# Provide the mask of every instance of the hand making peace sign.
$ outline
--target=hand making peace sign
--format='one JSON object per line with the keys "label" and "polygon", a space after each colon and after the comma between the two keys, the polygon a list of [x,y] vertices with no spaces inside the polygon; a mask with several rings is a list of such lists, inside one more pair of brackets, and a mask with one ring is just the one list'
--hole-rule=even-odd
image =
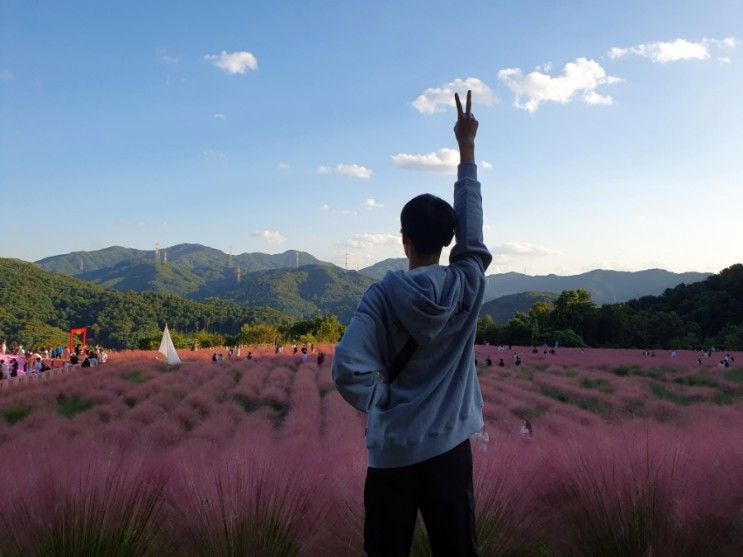
{"label": "hand making peace sign", "polygon": [[465,163],[474,163],[474,150],[475,138],[478,127],[478,123],[471,111],[471,91],[467,91],[466,111],[463,111],[461,102],[458,93],[455,93],[455,100],[457,108],[458,117],[454,128],[455,136],[459,145],[460,155],[460,162]]}

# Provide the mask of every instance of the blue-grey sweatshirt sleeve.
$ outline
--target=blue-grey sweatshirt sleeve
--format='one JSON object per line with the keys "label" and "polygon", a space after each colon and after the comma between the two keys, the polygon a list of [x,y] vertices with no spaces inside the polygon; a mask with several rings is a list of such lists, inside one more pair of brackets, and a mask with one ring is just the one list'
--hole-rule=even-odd
{"label": "blue-grey sweatshirt sleeve", "polygon": [[456,244],[450,254],[450,263],[454,265],[465,266],[483,275],[492,260],[492,256],[484,244],[483,237],[483,217],[481,191],[481,187],[477,179],[477,166],[473,163],[461,163],[458,168],[458,179],[454,187],[454,208],[457,220],[455,232]]}
{"label": "blue-grey sweatshirt sleeve", "polygon": [[376,374],[384,369],[380,356],[377,337],[378,331],[376,323],[380,322],[376,284],[365,293],[340,342],[337,344],[331,371],[333,381],[342,397],[350,404],[362,412],[368,412],[374,399],[374,391],[379,387]]}

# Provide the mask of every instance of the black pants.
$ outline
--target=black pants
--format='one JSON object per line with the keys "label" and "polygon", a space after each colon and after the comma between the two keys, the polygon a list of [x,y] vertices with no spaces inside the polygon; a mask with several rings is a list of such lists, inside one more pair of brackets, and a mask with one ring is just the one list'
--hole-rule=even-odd
{"label": "black pants", "polygon": [[409,557],[418,509],[421,511],[434,557],[465,557],[478,556],[475,519],[475,506],[472,476],[472,457],[469,439],[455,448],[434,458],[409,466],[388,469],[368,468],[364,491],[365,520],[364,529],[364,549],[370,557]]}

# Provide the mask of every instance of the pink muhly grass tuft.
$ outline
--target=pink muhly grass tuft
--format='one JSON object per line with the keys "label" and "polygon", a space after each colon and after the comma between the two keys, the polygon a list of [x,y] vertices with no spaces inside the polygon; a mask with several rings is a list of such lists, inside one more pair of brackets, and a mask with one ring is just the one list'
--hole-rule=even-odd
{"label": "pink muhly grass tuft", "polygon": [[[201,392],[197,392],[187,396],[183,401],[184,405],[194,410],[200,416],[203,418],[210,414],[214,405],[214,397],[210,398],[205,394]],[[219,393],[224,392],[220,390]]]}
{"label": "pink muhly grass tuft", "polygon": [[133,424],[133,427],[150,424],[164,416],[165,412],[162,407],[148,400],[147,400],[136,405],[127,415],[127,420]]}
{"label": "pink muhly grass tuft", "polygon": [[292,387],[290,411],[283,423],[282,432],[284,438],[293,438],[297,440],[302,440],[306,443],[315,443],[319,435],[321,424],[321,401],[316,379],[316,370],[309,366],[301,366],[297,373]]}
{"label": "pink muhly grass tuft", "polygon": [[299,555],[320,516],[312,502],[314,496],[306,476],[298,469],[289,469],[275,461],[227,457],[218,462],[186,469],[171,490],[174,517],[169,524],[169,537],[175,551],[180,554],[210,557],[216,555],[237,555],[286,556]]}
{"label": "pink muhly grass tuft", "polygon": [[650,446],[649,441],[644,447],[626,443],[604,444],[585,438],[561,456],[562,463],[570,468],[561,470],[545,499],[551,507],[555,523],[553,538],[561,543],[566,554],[581,556],[595,556],[622,557],[626,555],[685,555],[676,544],[678,519],[675,512],[674,501],[678,487],[678,453],[671,447],[668,451]]}
{"label": "pink muhly grass tuft", "polygon": [[[243,411],[236,405],[227,403],[218,407],[211,415],[194,427],[191,433],[193,437],[211,442],[216,446],[221,446],[231,440],[235,433],[236,428],[240,422],[242,418]],[[267,427],[270,427],[270,422],[265,420]]]}
{"label": "pink muhly grass tuft", "polygon": [[184,430],[179,422],[170,418],[166,418],[158,421],[154,423],[147,429],[146,434],[148,439],[152,445],[157,448],[165,448],[174,447],[184,439]]}
{"label": "pink muhly grass tuft", "polygon": [[156,548],[160,531],[165,515],[164,499],[165,475],[115,453],[98,455],[94,451],[78,448],[74,451],[68,450],[56,452],[54,461],[36,462],[31,466],[16,469],[15,484],[11,489],[4,490],[0,510],[0,523],[3,533],[0,537],[0,554],[5,555],[53,555],[57,556],[106,555],[121,557],[148,554]]}
{"label": "pink muhly grass tuft", "polygon": [[288,367],[282,366],[278,366],[273,368],[265,383],[269,385],[287,390],[291,387],[294,374]]}

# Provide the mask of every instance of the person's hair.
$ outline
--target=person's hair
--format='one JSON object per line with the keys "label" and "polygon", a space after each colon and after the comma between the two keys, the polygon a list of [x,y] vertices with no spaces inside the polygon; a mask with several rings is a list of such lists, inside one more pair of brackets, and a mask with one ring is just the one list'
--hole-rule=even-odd
{"label": "person's hair", "polygon": [[400,218],[401,222],[401,232],[409,238],[417,252],[422,255],[432,255],[439,254],[444,246],[448,246],[452,240],[456,223],[456,215],[451,205],[442,199],[430,194],[422,194],[412,199],[406,203],[401,212]]}

